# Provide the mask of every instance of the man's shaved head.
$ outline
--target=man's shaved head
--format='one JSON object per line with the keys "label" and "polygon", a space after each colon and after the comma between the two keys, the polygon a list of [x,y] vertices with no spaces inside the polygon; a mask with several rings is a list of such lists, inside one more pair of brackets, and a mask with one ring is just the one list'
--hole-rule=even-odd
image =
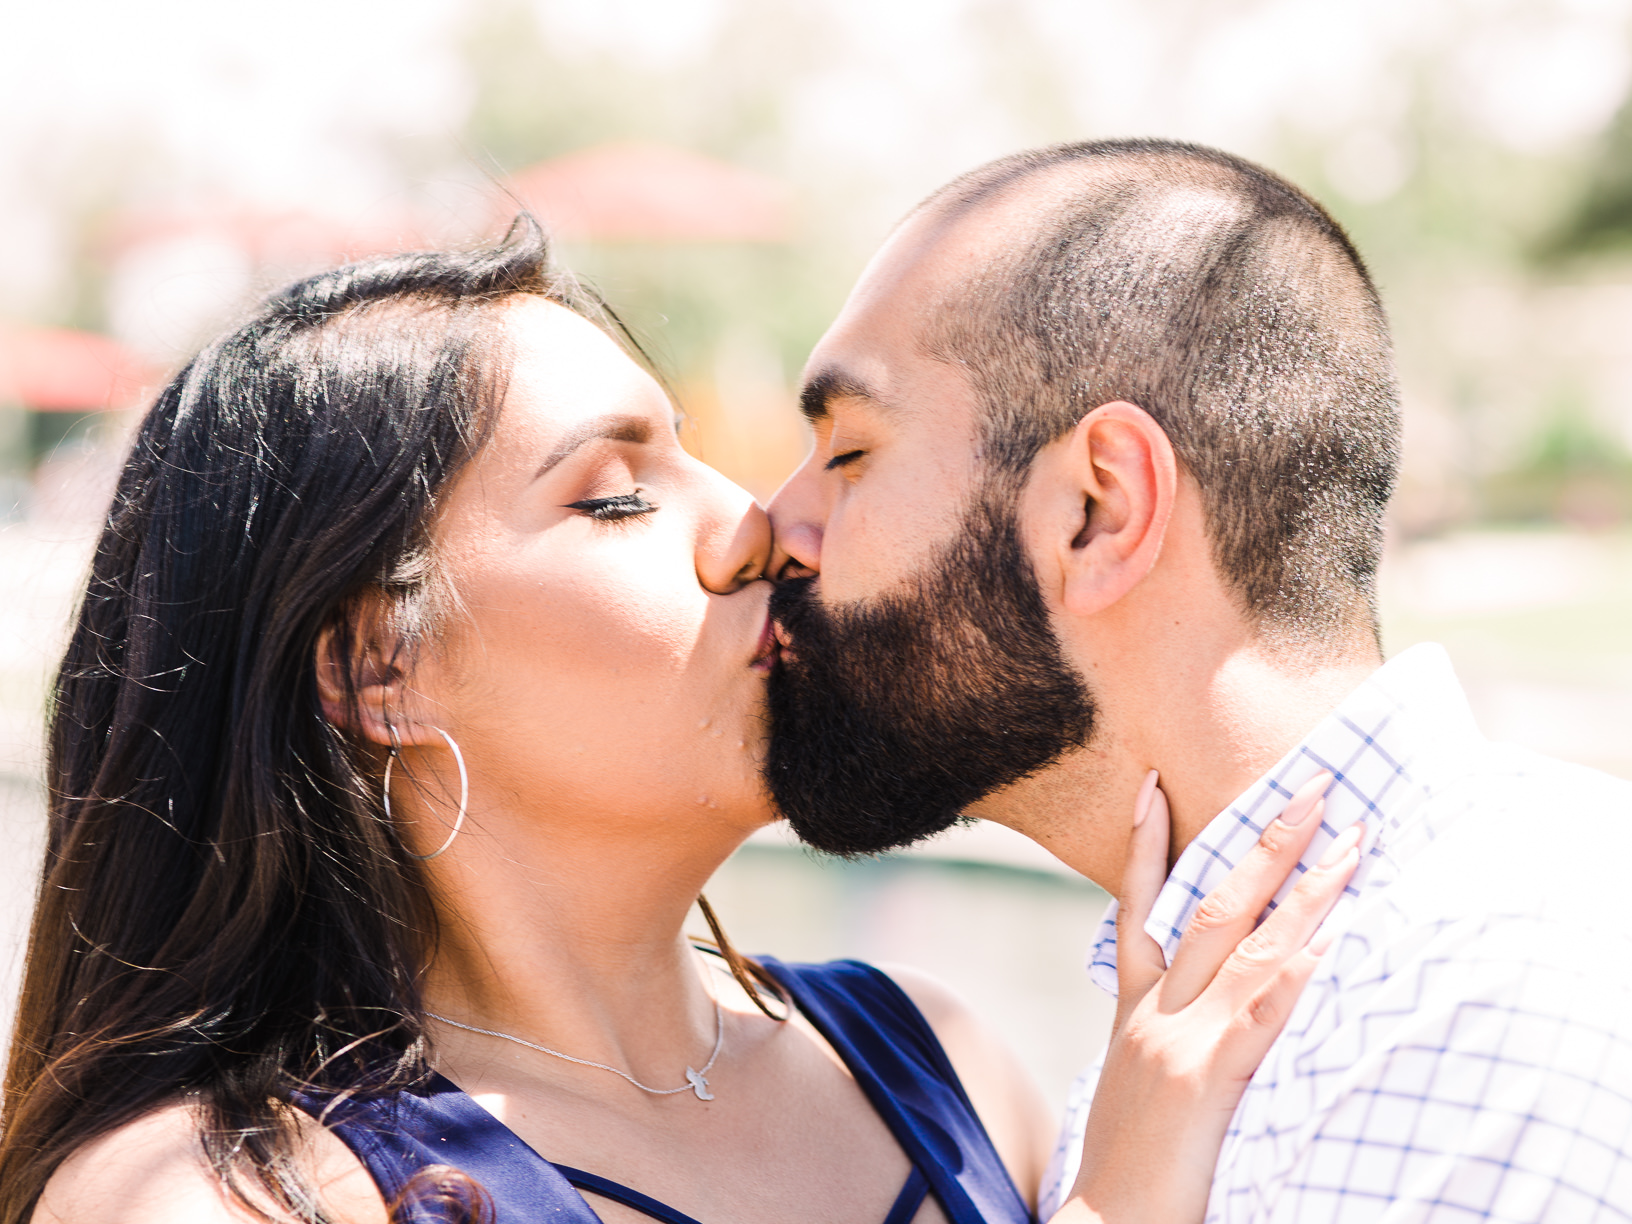
{"label": "man's shaved head", "polygon": [[986,409],[984,447],[993,477],[1019,485],[1037,452],[1101,404],[1126,399],[1159,422],[1201,491],[1216,565],[1268,642],[1334,651],[1376,633],[1373,584],[1398,457],[1397,397],[1386,319],[1368,273],[1340,226],[1310,197],[1266,170],[1222,152],[1174,142],[1140,140],[1063,145],[1002,158],[952,182],[920,206],[906,224],[938,233],[994,213],[1002,218],[986,256],[926,310],[922,341],[928,354],[966,368]]}

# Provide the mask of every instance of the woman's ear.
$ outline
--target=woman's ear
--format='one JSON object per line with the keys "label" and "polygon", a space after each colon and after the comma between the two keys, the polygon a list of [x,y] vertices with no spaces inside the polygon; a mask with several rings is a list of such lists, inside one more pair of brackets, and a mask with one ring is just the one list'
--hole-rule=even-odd
{"label": "woman's ear", "polygon": [[1120,600],[1150,571],[1158,557],[1174,507],[1178,481],[1177,460],[1171,442],[1159,424],[1144,410],[1123,400],[1102,405],[1082,418],[1069,436],[1057,477],[1069,484],[1077,509],[1069,537],[1056,541],[1063,579],[1061,597],[1065,612],[1081,616],[1096,614]]}
{"label": "woman's ear", "polygon": [[383,618],[374,607],[358,605],[347,611],[344,620],[321,629],[314,650],[316,683],[324,716],[331,724],[383,746],[399,743],[417,742],[413,725],[405,720],[402,713],[408,693],[403,669],[395,662],[398,652],[395,635],[384,632]]}

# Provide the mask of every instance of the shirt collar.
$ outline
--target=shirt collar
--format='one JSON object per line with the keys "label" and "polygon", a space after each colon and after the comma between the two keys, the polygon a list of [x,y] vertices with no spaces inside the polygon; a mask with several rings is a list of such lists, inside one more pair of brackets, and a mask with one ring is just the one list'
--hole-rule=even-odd
{"label": "shirt collar", "polygon": [[[1324,768],[1333,774],[1321,825],[1296,871],[1271,903],[1271,909],[1294,887],[1299,874],[1318,859],[1339,833],[1362,817],[1368,824],[1361,866],[1346,892],[1353,897],[1364,883],[1364,876],[1419,809],[1444,763],[1484,743],[1445,651],[1426,642],[1402,652],[1367,679],[1285,757],[1208,824],[1178,857],[1145,925],[1145,931],[1160,944],[1169,963],[1195,906],[1226,876],[1303,783]],[[1090,978],[1109,993],[1116,994],[1116,904],[1113,900],[1098,931],[1089,964]]]}

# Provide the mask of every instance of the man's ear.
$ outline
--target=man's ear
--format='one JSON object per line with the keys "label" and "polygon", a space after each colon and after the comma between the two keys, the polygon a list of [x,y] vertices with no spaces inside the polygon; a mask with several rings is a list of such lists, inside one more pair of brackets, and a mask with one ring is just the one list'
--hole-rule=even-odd
{"label": "man's ear", "polygon": [[320,631],[314,650],[315,675],[321,706],[328,723],[381,746],[419,743],[423,737],[418,721],[404,714],[412,697],[403,668],[397,663],[399,642],[386,629],[377,609],[358,607],[348,612],[343,623],[329,625]]}
{"label": "man's ear", "polygon": [[1065,611],[1075,615],[1091,615],[1111,606],[1142,580],[1157,560],[1174,507],[1178,481],[1177,458],[1167,434],[1146,411],[1128,402],[1116,401],[1098,407],[1080,420],[1067,440],[1057,477],[1065,483],[1064,493],[1074,498],[1073,534],[1056,542],[1063,581],[1061,596]]}

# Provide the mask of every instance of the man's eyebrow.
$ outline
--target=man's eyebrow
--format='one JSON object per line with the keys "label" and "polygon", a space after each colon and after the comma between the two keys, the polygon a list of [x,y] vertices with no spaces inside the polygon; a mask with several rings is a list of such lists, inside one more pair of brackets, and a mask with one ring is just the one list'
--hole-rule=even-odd
{"label": "man's eyebrow", "polygon": [[839,398],[863,400],[887,412],[894,406],[876,390],[864,381],[841,369],[828,368],[819,371],[806,381],[800,392],[800,410],[813,425],[830,416],[829,402]]}
{"label": "man's eyebrow", "polygon": [[556,448],[543,461],[535,474],[535,480],[543,476],[587,442],[600,439],[641,444],[651,440],[652,423],[647,417],[631,414],[614,414],[583,422],[568,432]]}

